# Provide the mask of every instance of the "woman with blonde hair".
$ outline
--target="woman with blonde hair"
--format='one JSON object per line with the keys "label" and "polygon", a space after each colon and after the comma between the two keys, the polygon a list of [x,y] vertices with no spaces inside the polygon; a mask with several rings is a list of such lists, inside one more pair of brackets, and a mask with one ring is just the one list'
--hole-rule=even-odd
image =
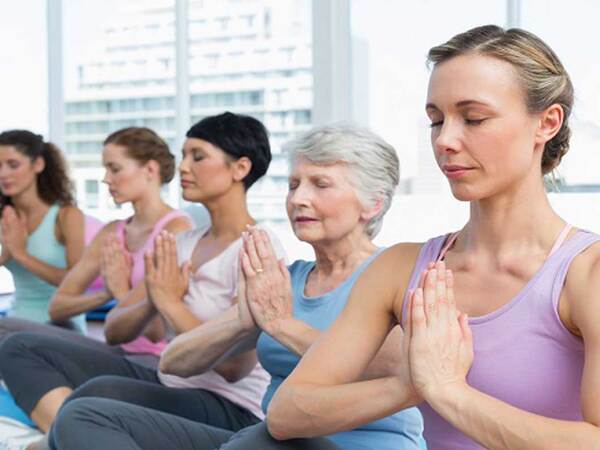
{"label": "woman with blonde hair", "polygon": [[[423,244],[397,244],[381,255],[358,281],[345,311],[326,335],[310,350],[274,396],[267,418],[270,432],[277,440],[322,435],[347,429],[417,404],[424,416],[426,441],[431,450],[492,448],[531,449],[600,448],[600,303],[597,298],[600,287],[600,236],[568,225],[550,206],[542,177],[557,167],[569,147],[569,119],[573,102],[573,89],[568,74],[553,51],[535,35],[519,29],[504,30],[496,26],[484,26],[467,31],[430,50],[429,59],[433,65],[426,105],[435,157],[457,200],[470,202],[470,219],[460,231],[431,239]],[[401,375],[360,382],[358,378],[395,324],[403,324],[407,335],[405,372]]]}

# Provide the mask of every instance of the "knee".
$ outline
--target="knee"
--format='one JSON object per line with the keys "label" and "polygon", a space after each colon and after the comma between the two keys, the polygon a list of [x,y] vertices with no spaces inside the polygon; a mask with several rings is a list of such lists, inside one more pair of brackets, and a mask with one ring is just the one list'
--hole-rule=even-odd
{"label": "knee", "polygon": [[24,332],[16,332],[8,335],[0,344],[0,374],[15,367],[15,361],[31,352],[29,350],[35,346],[40,336],[34,333]]}
{"label": "knee", "polygon": [[74,390],[67,400],[67,402],[82,398],[96,397],[103,398],[118,398],[120,397],[119,393],[125,391],[120,387],[123,383],[123,378],[118,376],[108,375],[102,375],[93,378],[84,383]]}
{"label": "knee", "polygon": [[62,407],[54,422],[49,434],[48,440],[51,448],[81,448],[77,446],[73,447],[74,439],[77,439],[77,435],[78,431],[82,430],[82,425],[94,423],[102,419],[103,415],[100,411],[103,409],[103,402],[96,402],[103,399],[75,399]]}

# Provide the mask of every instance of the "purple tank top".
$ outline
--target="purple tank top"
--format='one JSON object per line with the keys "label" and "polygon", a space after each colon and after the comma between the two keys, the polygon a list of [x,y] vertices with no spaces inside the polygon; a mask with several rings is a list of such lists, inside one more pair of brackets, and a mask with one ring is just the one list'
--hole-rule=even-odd
{"label": "purple tank top", "polygon": [[[172,210],[159,219],[155,224],[148,238],[142,246],[136,252],[129,252],[125,246],[125,225],[128,219],[120,221],[117,225],[116,232],[125,252],[131,256],[132,260],[132,269],[130,282],[132,287],[144,281],[144,253],[149,250],[153,250],[154,246],[154,241],[157,236],[170,221],[178,217],[186,217],[191,222],[187,214],[178,210]],[[153,342],[144,336],[140,336],[129,343],[121,344],[121,348],[129,353],[142,353],[153,354],[159,356],[168,343],[164,340],[157,342]]]}
{"label": "purple tank top", "polygon": [[[474,344],[474,361],[467,378],[468,384],[478,390],[523,410],[544,416],[561,420],[581,421],[582,417],[580,393],[584,362],[584,342],[569,332],[561,322],[558,312],[558,302],[570,264],[575,257],[594,243],[600,241],[600,236],[586,231],[579,230],[549,257],[519,293],[499,309],[483,316],[469,318]],[[419,408],[424,418],[424,436],[430,449],[457,450],[484,449],[480,445],[449,424],[426,403],[422,403]],[[409,283],[409,289],[416,288],[419,276],[429,262],[437,260],[448,235],[432,238],[422,246]]]}

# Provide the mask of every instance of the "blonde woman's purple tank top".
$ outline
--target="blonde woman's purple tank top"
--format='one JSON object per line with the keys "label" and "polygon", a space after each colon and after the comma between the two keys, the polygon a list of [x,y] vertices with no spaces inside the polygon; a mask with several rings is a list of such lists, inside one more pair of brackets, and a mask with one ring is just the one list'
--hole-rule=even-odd
{"label": "blonde woman's purple tank top", "polygon": [[[467,377],[468,384],[478,390],[518,408],[542,416],[563,420],[582,421],[580,393],[584,362],[584,348],[583,341],[568,331],[562,323],[558,314],[558,302],[570,264],[576,256],[600,240],[600,236],[586,231],[579,230],[549,257],[519,293],[498,310],[483,316],[469,318],[474,340],[474,363]],[[418,406],[424,418],[424,436],[430,449],[441,450],[469,450],[484,448],[455,428],[434,411],[426,402]],[[417,286],[419,275],[426,267],[429,262],[437,260],[448,235],[431,239],[422,247],[409,283],[409,290]]]}

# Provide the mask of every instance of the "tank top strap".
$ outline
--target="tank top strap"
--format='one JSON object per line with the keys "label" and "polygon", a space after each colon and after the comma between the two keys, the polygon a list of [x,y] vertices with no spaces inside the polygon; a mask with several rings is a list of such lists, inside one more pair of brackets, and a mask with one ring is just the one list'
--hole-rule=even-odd
{"label": "tank top strap", "polygon": [[592,245],[600,241],[600,235],[584,230],[578,230],[574,236],[564,242],[565,243],[556,250],[553,260],[549,261],[547,271],[544,275],[552,285],[552,303],[555,311],[557,311],[559,299],[572,261],[580,254]]}
{"label": "tank top strap", "polygon": [[58,204],[51,205],[40,223],[33,232],[30,237],[30,240],[34,235],[39,234],[43,236],[55,236],[54,230],[57,220],[57,218],[60,208]]}
{"label": "tank top strap", "polygon": [[130,218],[119,220],[116,225],[116,229],[115,231],[116,235],[120,242],[124,250],[128,250],[126,248],[125,224],[132,218],[130,216]]}
{"label": "tank top strap", "polygon": [[176,209],[170,211],[161,217],[155,224],[151,233],[148,238],[147,242],[153,242],[157,236],[171,220],[180,217],[184,217],[190,220],[189,216],[186,213]]}
{"label": "tank top strap", "polygon": [[559,234],[550,251],[547,258],[550,258],[563,244],[572,228],[571,224],[566,224],[565,226]]}

